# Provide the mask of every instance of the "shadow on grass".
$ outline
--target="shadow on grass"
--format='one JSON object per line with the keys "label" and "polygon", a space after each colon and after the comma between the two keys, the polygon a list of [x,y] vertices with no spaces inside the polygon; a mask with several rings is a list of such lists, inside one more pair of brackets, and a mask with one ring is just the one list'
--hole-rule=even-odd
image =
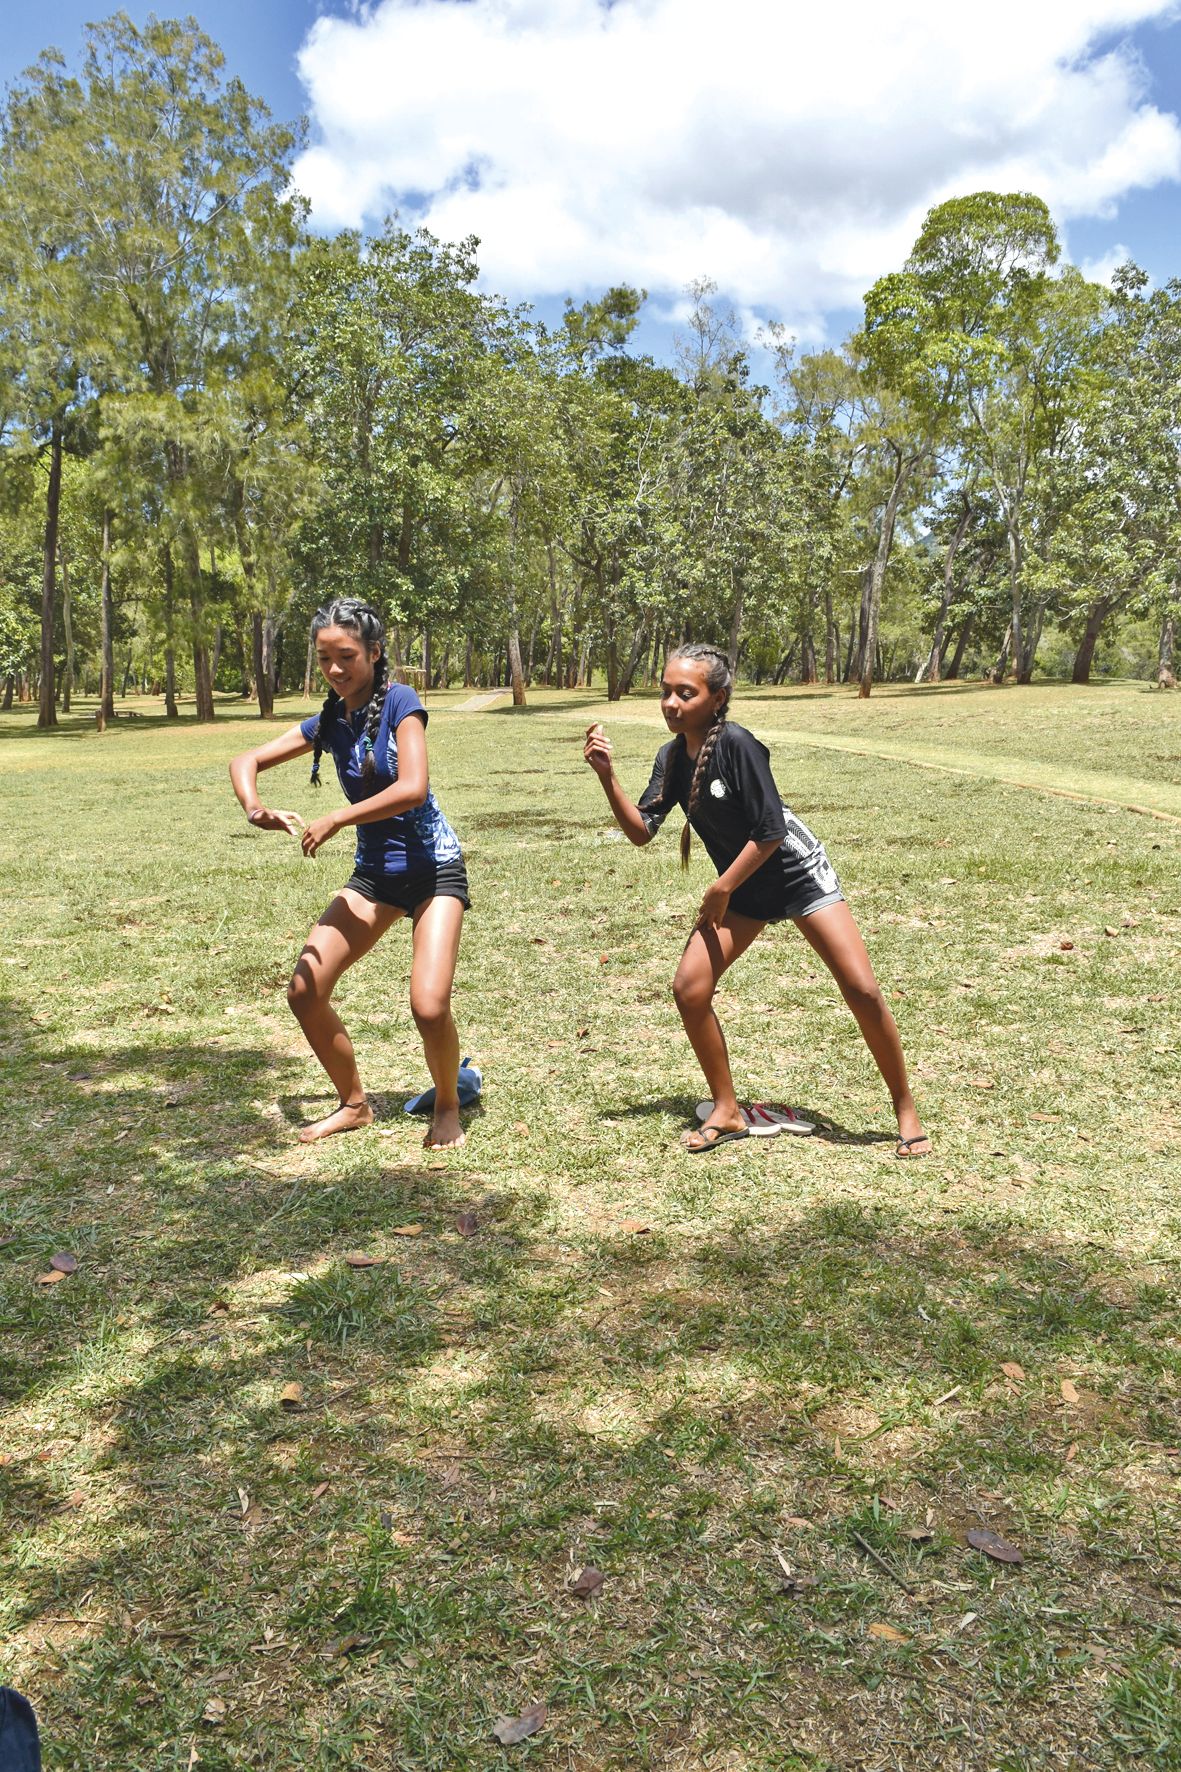
{"label": "shadow on grass", "polygon": [[[555,1237],[549,1185],[477,1183],[459,1166],[394,1165],[367,1134],[333,1155],[333,1166],[276,1174],[275,1120],[260,1109],[217,1110],[220,1092],[273,1098],[276,1068],[266,1052],[175,1043],[109,1055],[44,1049],[19,1005],[10,1005],[4,1032],[19,1063],[52,1071],[48,1108],[87,1114],[87,1144],[9,1186],[21,1239],[0,1252],[0,1324],[25,1350],[4,1401],[58,1416],[50,1446],[20,1445],[0,1473],[10,1555],[8,1622],[15,1637],[52,1643],[57,1670],[41,1701],[58,1765],[166,1767],[200,1721],[214,1672],[233,1675],[224,1735],[202,1735],[202,1763],[333,1766],[472,1767],[496,1764],[480,1745],[528,1665],[528,1692],[548,1696],[557,1737],[585,1724],[588,1767],[677,1767],[741,1745],[746,1765],[786,1767],[781,1743],[823,1712],[827,1765],[871,1766],[884,1730],[907,1742],[901,1766],[960,1769],[1045,1764],[1117,1765],[1162,1726],[1152,1632],[1169,1631],[1176,1551],[1150,1524],[1158,1499],[1144,1453],[1175,1432],[1177,1300],[1162,1288],[1111,1287],[1097,1252],[1031,1230],[916,1222],[901,1209],[846,1201],[723,1224],[696,1236],[587,1227]],[[1079,1645],[1095,1640],[1135,1674],[1109,1756],[1102,1688],[1085,1682]],[[1022,1571],[987,1566],[962,1540],[982,1524],[1023,1545]],[[570,1568],[588,1562],[608,1572],[601,1612],[583,1610],[568,1593]],[[92,1088],[137,1071],[197,1087],[171,1110],[154,1087]],[[31,1284],[55,1246],[80,1253],[80,1271],[42,1295]],[[904,1617],[897,1648],[868,1639],[865,1620]],[[781,1554],[816,1585],[785,1596]],[[688,1097],[619,1111],[693,1114]],[[355,1270],[343,1258],[373,1242],[381,1263]],[[1068,1408],[1059,1379],[1074,1371],[1084,1394]],[[307,1711],[321,1745],[295,1752]],[[377,1731],[371,1750],[358,1745],[356,1711]],[[870,1560],[855,1534],[879,1552],[898,1580]],[[459,1234],[459,1210],[476,1211],[474,1234]],[[295,1381],[303,1393],[285,1413],[280,1392]]]}

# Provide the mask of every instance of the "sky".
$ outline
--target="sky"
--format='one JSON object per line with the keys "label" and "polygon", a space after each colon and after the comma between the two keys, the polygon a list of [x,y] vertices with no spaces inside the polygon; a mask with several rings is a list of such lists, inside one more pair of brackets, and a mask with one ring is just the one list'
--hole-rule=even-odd
{"label": "sky", "polygon": [[[185,8],[225,50],[228,66],[284,120],[308,116],[307,140],[293,171],[318,228],[376,227],[392,208],[448,240],[477,233],[484,285],[556,319],[566,295],[582,301],[621,281],[650,291],[640,343],[662,358],[670,355],[690,281],[712,278],[749,342],[768,320],[782,321],[807,346],[840,340],[857,320],[861,296],[877,276],[900,266],[930,205],[979,188],[1033,190],[1049,201],[1070,259],[1100,278],[1130,255],[1158,281],[1181,271],[1181,0],[994,0],[989,9],[949,7],[946,0],[846,0],[820,7],[803,0],[222,0],[189,0]],[[51,14],[0,0],[0,83],[9,84],[50,40],[73,60],[94,0],[56,0]],[[125,9],[140,22],[150,9],[125,0]]]}

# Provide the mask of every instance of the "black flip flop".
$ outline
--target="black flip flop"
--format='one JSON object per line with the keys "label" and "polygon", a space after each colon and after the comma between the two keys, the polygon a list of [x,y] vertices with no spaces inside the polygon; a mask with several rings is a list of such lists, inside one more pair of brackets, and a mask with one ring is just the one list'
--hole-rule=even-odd
{"label": "black flip flop", "polygon": [[[724,1144],[734,1141],[748,1138],[750,1134],[748,1128],[736,1129],[722,1128],[712,1123],[707,1123],[700,1128],[697,1135],[706,1141],[698,1145],[683,1144],[682,1148],[689,1154],[699,1154],[714,1150]],[[713,1133],[715,1137],[706,1140],[707,1133]]]}
{"label": "black flip flop", "polygon": [[[930,1143],[930,1136],[923,1132],[908,1138],[899,1138],[894,1155],[898,1160],[917,1160],[931,1155],[933,1151],[915,1152],[910,1148],[916,1144],[924,1142]],[[904,1150],[908,1155],[903,1157]]]}

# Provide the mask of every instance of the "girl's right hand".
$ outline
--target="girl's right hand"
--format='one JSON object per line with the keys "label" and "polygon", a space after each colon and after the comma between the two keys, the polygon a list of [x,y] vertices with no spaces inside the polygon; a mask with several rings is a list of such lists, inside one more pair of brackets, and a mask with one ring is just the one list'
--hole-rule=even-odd
{"label": "girl's right hand", "polygon": [[601,779],[605,781],[611,778],[613,770],[613,746],[600,723],[596,722],[587,729],[584,747],[584,759]]}
{"label": "girl's right hand", "polygon": [[258,830],[282,830],[292,835],[298,835],[305,827],[299,815],[291,811],[273,810],[260,806],[248,815],[248,822]]}

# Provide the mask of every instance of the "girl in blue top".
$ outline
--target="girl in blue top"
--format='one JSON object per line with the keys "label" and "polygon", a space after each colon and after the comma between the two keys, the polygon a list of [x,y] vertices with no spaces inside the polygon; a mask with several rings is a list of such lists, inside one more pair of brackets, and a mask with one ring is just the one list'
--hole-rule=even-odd
{"label": "girl in blue top", "polygon": [[[299,1133],[303,1143],[368,1125],[375,1118],[361,1083],[351,1040],[330,999],[344,971],[371,949],[396,919],[410,915],[413,927],[410,1002],[436,1092],[434,1115],[424,1143],[431,1150],[463,1144],[457,1089],[459,1046],[450,1001],[464,912],[470,903],[461,846],[430,791],[425,738],[427,714],[414,690],[389,680],[381,619],[369,604],[346,597],[317,610],[311,629],[320,668],[330,688],[321,711],[275,739],[232,760],[230,778],[249,821],[259,829],[300,833],[304,855],[311,857],[346,825],[359,827],[354,873],[318,921],[301,953],[288,988],[288,1003],[339,1095],[339,1108]],[[330,752],[348,804],[304,826],[296,813],[266,808],[258,799],[257,773],[313,751],[312,781],[318,786],[322,752]]]}

